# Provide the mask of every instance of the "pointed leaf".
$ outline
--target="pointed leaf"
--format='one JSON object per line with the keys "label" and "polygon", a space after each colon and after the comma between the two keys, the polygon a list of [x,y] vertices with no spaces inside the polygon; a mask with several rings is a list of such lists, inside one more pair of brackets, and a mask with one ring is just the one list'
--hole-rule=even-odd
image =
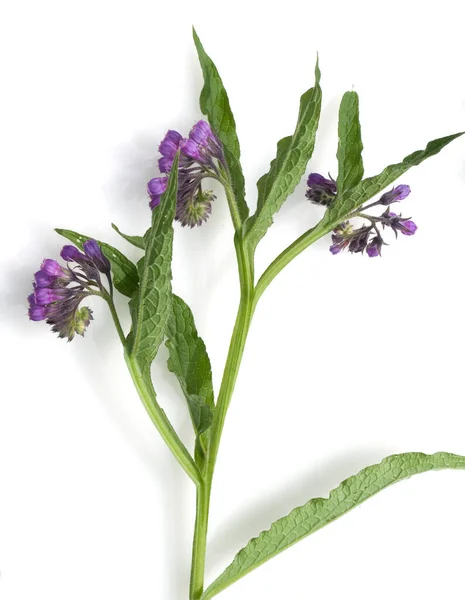
{"label": "pointed leaf", "polygon": [[361,181],[364,171],[362,156],[363,146],[361,136],[361,130],[359,118],[359,98],[357,92],[346,92],[343,97],[340,105],[338,130],[339,142],[337,155],[338,161],[338,170],[337,185],[338,193],[340,194],[356,185]]}
{"label": "pointed leaf", "polygon": [[273,215],[279,210],[286,199],[294,190],[301,179],[314,150],[315,140],[320,117],[322,94],[320,83],[320,71],[317,60],[315,71],[315,86],[303,94],[301,98],[298,119],[294,134],[278,141],[276,158],[271,162],[269,172],[260,178],[257,184],[258,190],[258,198],[257,211],[249,221],[247,239],[254,249],[273,222]]}
{"label": "pointed leaf", "polygon": [[431,470],[448,469],[465,469],[465,457],[443,452],[431,455],[416,453],[409,453],[390,456],[379,464],[366,468],[356,475],[351,477],[330,493],[329,498],[316,498],[295,509],[288,515],[273,523],[268,531],[262,532],[258,537],[251,540],[236,556],[233,561],[203,594],[200,600],[208,600],[233,583],[271,558],[340,517],[390,485],[417,474]]}
{"label": "pointed leaf", "polygon": [[245,185],[240,160],[240,147],[236,129],[235,119],[231,110],[228,96],[216,66],[206,53],[194,28],[193,36],[203,74],[204,84],[200,97],[200,107],[203,114],[207,115],[211,126],[223,144],[227,164],[231,175],[232,183],[240,216],[243,222],[248,217],[249,211],[245,199]]}
{"label": "pointed leaf", "polygon": [[[112,246],[103,242],[96,240],[104,254],[109,260],[111,264],[113,282],[116,289],[124,295],[131,297],[137,291],[139,283],[139,278],[136,266],[124,255],[118,250]],[[55,229],[55,231],[75,244],[78,248],[83,249],[83,244],[89,239],[96,239],[89,236],[86,236],[67,229]]]}
{"label": "pointed leaf", "polygon": [[178,179],[178,155],[173,164],[170,174],[167,188],[161,199],[159,206],[153,211],[151,228],[148,233],[146,240],[146,250],[144,258],[138,263],[140,283],[139,289],[130,302],[130,306],[133,322],[132,330],[128,338],[129,352],[136,360],[144,377],[149,373],[151,364],[156,355],[165,334],[167,322],[171,311],[171,284],[172,274],[171,270],[173,235],[173,221],[175,213]]}
{"label": "pointed leaf", "polygon": [[178,296],[172,295],[172,309],[166,332],[167,339],[166,344],[169,350],[170,356],[168,363],[169,370],[176,375],[186,399],[197,436],[208,429],[211,424],[213,415],[214,401],[211,366],[204,342],[199,336],[194,321],[192,312],[187,304]]}
{"label": "pointed leaf", "polygon": [[133,245],[139,248],[144,250],[145,249],[145,245],[144,238],[140,236],[132,236],[125,234],[119,230],[119,229],[116,225],[112,223],[112,228],[122,237],[127,241]]}
{"label": "pointed leaf", "polygon": [[451,142],[462,135],[464,133],[459,133],[429,142],[424,150],[417,151],[404,158],[402,162],[388,166],[379,175],[365,179],[351,189],[348,189],[338,196],[326,212],[324,217],[317,227],[323,227],[326,229],[331,229],[346,217],[350,213],[361,206],[371,198],[380,192],[409,170],[412,167],[418,165],[428,158],[438,153]]}

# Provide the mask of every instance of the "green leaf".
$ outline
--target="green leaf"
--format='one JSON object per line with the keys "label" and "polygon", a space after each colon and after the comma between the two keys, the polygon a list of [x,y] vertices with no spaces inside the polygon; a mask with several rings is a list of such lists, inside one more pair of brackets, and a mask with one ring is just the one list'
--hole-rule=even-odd
{"label": "green leaf", "polygon": [[337,154],[338,162],[338,170],[337,185],[338,193],[340,194],[358,184],[362,179],[364,171],[362,156],[363,146],[361,136],[361,130],[359,118],[359,98],[357,93],[352,91],[344,94],[340,105],[339,116],[338,133],[339,141]]}
{"label": "green leaf", "polygon": [[204,85],[200,97],[200,107],[203,114],[207,115],[211,126],[221,141],[225,152],[225,157],[229,168],[234,192],[241,220],[245,221],[249,214],[249,210],[245,200],[245,185],[240,160],[240,147],[236,129],[235,119],[231,110],[228,96],[216,66],[206,53],[194,28],[193,35],[204,79]]}
{"label": "green leaf", "polygon": [[301,179],[314,150],[316,134],[319,122],[321,108],[322,94],[320,83],[320,71],[317,59],[315,70],[315,85],[302,95],[297,123],[294,134],[278,141],[276,158],[271,162],[269,172],[260,178],[257,184],[258,190],[258,200],[256,213],[249,220],[246,238],[254,249],[273,222],[273,216],[281,207],[286,199],[294,190]]}
{"label": "green leaf", "polygon": [[447,469],[465,469],[465,457],[447,453],[440,453],[429,455],[418,453],[407,453],[388,457],[379,464],[368,467],[346,480],[337,488],[330,493],[329,498],[316,498],[295,509],[288,515],[273,523],[269,529],[250,541],[236,556],[233,561],[202,595],[201,600],[208,600],[265,562],[338,518],[387,487],[413,475],[432,470]]}
{"label": "green leaf", "polygon": [[171,269],[173,237],[173,220],[175,215],[178,180],[178,162],[179,156],[177,155],[170,173],[167,188],[161,199],[159,206],[152,212],[152,225],[147,235],[145,256],[138,264],[140,283],[139,289],[130,302],[130,307],[133,323],[132,330],[128,338],[129,352],[136,360],[145,379],[149,374],[151,365],[163,340],[168,320],[171,310],[171,284],[172,274]]}
{"label": "green leaf", "polygon": [[418,165],[428,158],[438,153],[451,142],[461,136],[463,132],[429,142],[424,150],[417,151],[404,158],[402,162],[387,166],[380,174],[363,180],[351,189],[346,189],[342,194],[338,195],[334,201],[326,212],[324,217],[317,227],[320,228],[331,229],[355,210],[392,183],[406,172],[412,167]]}
{"label": "green leaf", "polygon": [[170,356],[168,363],[169,370],[175,374],[180,384],[188,405],[195,431],[197,436],[207,430],[211,424],[213,416],[214,400],[211,366],[204,342],[199,336],[195,326],[193,314],[188,305],[180,298],[173,294],[172,299],[172,308],[166,332],[167,339],[166,344],[169,350]]}
{"label": "green leaf", "polygon": [[116,225],[112,223],[112,228],[122,237],[127,241],[138,248],[142,249],[143,250],[145,249],[145,245],[144,238],[140,236],[132,236],[125,234],[119,230],[119,229]]}
{"label": "green leaf", "polygon": [[[102,251],[109,260],[111,264],[113,282],[116,289],[125,296],[132,297],[137,290],[139,283],[139,278],[136,266],[124,255],[118,250],[112,246],[103,242],[96,240]],[[94,238],[80,234],[70,230],[57,228],[55,231],[75,244],[78,248],[83,249],[83,244],[88,240]]]}

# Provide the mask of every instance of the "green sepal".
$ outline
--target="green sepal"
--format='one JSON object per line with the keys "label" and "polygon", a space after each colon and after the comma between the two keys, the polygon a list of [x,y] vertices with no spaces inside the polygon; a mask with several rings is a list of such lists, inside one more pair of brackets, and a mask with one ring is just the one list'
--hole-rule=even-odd
{"label": "green sepal", "polygon": [[[139,277],[137,269],[133,262],[131,261],[123,254],[119,250],[108,244],[96,240],[102,251],[111,263],[113,284],[118,291],[124,295],[130,297],[137,291],[139,283]],[[76,245],[79,249],[83,250],[83,244],[88,240],[94,238],[80,234],[70,230],[57,228],[55,231]]]}

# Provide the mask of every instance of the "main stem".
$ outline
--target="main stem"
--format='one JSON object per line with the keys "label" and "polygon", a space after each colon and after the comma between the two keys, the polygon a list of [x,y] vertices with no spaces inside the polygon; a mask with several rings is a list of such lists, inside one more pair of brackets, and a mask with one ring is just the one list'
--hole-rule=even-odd
{"label": "main stem", "polygon": [[205,560],[210,499],[214,471],[222,433],[227,412],[233,393],[244,349],[254,310],[254,289],[252,260],[240,236],[236,234],[235,242],[241,288],[240,302],[230,344],[213,420],[210,430],[210,436],[204,474],[204,482],[197,487],[197,507],[193,546],[190,591],[190,600],[199,600],[202,596],[204,584]]}

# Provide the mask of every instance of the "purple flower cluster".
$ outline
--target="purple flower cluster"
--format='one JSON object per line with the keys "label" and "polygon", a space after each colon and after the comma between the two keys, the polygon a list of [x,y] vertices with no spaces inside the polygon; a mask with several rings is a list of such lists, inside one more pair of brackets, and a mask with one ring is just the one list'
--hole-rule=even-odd
{"label": "purple flower cluster", "polygon": [[[383,230],[389,227],[397,236],[399,232],[410,237],[417,231],[417,225],[412,221],[387,209],[380,217],[364,214],[364,211],[378,205],[389,207],[393,203],[403,200],[410,194],[410,187],[406,185],[399,185],[385,193],[376,201],[359,209],[350,216],[365,218],[369,223],[355,229],[349,220],[341,223],[333,231],[330,252],[335,255],[346,249],[352,253],[361,253],[366,252],[369,257],[381,256],[381,250],[385,243],[380,230],[381,226]],[[307,179],[308,189],[305,196],[313,203],[325,206],[329,206],[337,194],[337,184],[331,177],[328,179],[317,173],[311,173]]]}
{"label": "purple flower cluster", "polygon": [[179,132],[172,130],[168,131],[159,146],[159,151],[162,156],[159,160],[159,169],[165,176],[152,179],[148,183],[147,188],[150,199],[150,205],[152,209],[159,205],[162,194],[166,191],[168,180],[167,175],[170,171],[176,154],[180,152],[179,165],[178,196],[177,200],[176,219],[181,225],[190,227],[199,226],[208,219],[211,213],[212,203],[215,198],[212,192],[202,190],[202,181],[206,178],[218,179],[221,169],[226,170],[226,166],[223,149],[221,143],[207,122],[201,120],[194,125],[189,134],[188,138],[183,138]]}
{"label": "purple flower cluster", "polygon": [[[29,318],[34,321],[45,320],[61,338],[67,338],[70,342],[76,334],[83,335],[92,318],[92,311],[87,307],[78,308],[82,300],[91,295],[99,295],[108,293],[102,283],[100,272],[108,278],[110,293],[112,293],[111,274],[111,266],[109,261],[104,255],[96,241],[88,240],[83,244],[84,254],[75,247],[70,245],[65,245],[61,252],[61,258],[67,262],[67,266],[63,267],[55,259],[44,259],[40,269],[34,276],[33,293],[28,297],[29,307]],[[69,264],[76,263],[74,267]]]}
{"label": "purple flower cluster", "polygon": [[325,206],[329,206],[337,193],[337,185],[330,175],[328,179],[317,173],[311,173],[307,180],[308,189],[306,193],[306,196],[312,203]]}

